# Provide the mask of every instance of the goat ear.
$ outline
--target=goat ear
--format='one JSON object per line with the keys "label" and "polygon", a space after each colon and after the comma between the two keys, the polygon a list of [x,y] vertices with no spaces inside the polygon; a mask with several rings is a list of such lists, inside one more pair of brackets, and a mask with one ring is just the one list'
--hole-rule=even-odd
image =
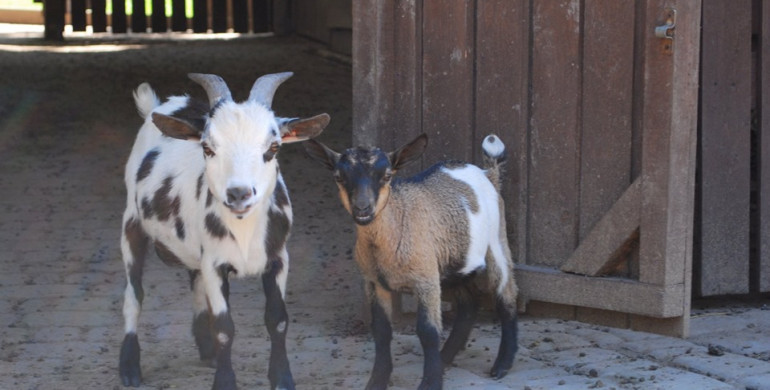
{"label": "goat ear", "polygon": [[310,139],[303,145],[309,156],[325,165],[330,170],[334,170],[336,165],[339,160],[341,155],[317,141]]}
{"label": "goat ear", "polygon": [[427,135],[423,133],[412,141],[396,150],[388,155],[390,161],[393,169],[397,170],[420,157],[423,153],[427,146],[428,139]]}
{"label": "goat ear", "polygon": [[300,119],[279,119],[280,130],[283,143],[290,143],[304,141],[318,136],[330,122],[330,116],[325,113],[310,118]]}
{"label": "goat ear", "polygon": [[166,136],[183,140],[199,140],[203,129],[203,123],[192,123],[182,119],[158,113],[152,113],[152,120],[156,127]]}

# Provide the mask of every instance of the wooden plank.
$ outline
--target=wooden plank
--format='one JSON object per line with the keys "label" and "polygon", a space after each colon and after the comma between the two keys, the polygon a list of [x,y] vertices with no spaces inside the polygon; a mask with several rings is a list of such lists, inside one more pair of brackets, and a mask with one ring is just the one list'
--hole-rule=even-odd
{"label": "wooden plank", "polygon": [[112,32],[115,33],[127,33],[127,21],[125,1],[123,0],[112,0],[112,20],[111,18]]}
{"label": "wooden plank", "polygon": [[208,30],[208,8],[206,0],[193,0],[193,19],[192,24],[194,33],[206,33]]}
{"label": "wooden plank", "polygon": [[677,284],[689,278],[691,255],[696,136],[698,89],[698,73],[691,70],[698,68],[700,31],[700,1],[681,0],[674,5],[664,0],[652,0],[644,6],[642,26],[662,25],[672,13],[670,6],[676,6],[676,37],[674,41],[645,34],[642,42],[641,69],[644,75],[640,91],[643,101],[642,112],[638,113],[643,140],[642,153],[643,204],[641,222],[640,281],[662,285]]}
{"label": "wooden plank", "polygon": [[86,0],[71,0],[70,6],[71,24],[74,31],[86,31],[87,22],[86,13]]}
{"label": "wooden plank", "polygon": [[641,191],[641,180],[637,179],[593,228],[570,257],[561,267],[561,271],[592,276],[600,275],[607,267],[607,263],[615,259],[619,250],[624,246],[626,242],[634,236],[640,225]]}
{"label": "wooden plank", "polygon": [[[379,122],[385,122],[378,138],[378,146],[387,150],[392,150],[413,139],[422,133],[422,47],[422,26],[421,22],[423,13],[422,3],[414,0],[394,2],[393,17],[391,55],[385,57],[383,66],[392,67],[393,71],[392,77],[393,89],[389,93],[393,94],[390,112],[385,113]],[[399,175],[407,176],[417,173],[423,168],[424,164],[417,162],[402,169]],[[429,141],[429,149],[439,147],[432,137]]]}
{"label": "wooden plank", "polygon": [[252,10],[253,14],[252,18],[253,20],[253,30],[255,33],[262,32],[266,32],[270,31],[270,0],[254,0]]}
{"label": "wooden plank", "polygon": [[759,276],[759,292],[770,292],[770,5],[761,2],[761,44],[759,56],[760,88],[759,108],[761,121],[760,126],[760,179],[760,221],[759,264],[758,268]]}
{"label": "wooden plank", "polygon": [[[668,323],[672,334],[688,334],[691,282],[694,193],[697,112],[698,96],[698,78],[699,56],[701,1],[681,0],[673,4],[665,0],[651,0],[645,4],[640,4],[639,39],[637,56],[641,74],[637,89],[643,102],[635,117],[635,121],[642,134],[641,169],[643,199],[640,231],[639,280],[644,283],[666,286],[683,286],[683,295],[676,297],[664,296],[665,301],[677,299],[683,313],[681,318]],[[661,25],[671,13],[669,7],[676,7],[676,40],[656,38],[647,30],[650,26]]]}
{"label": "wooden plank", "polygon": [[131,29],[133,33],[145,33],[147,30],[147,19],[144,1],[133,1],[132,4]]}
{"label": "wooden plank", "polygon": [[702,51],[701,124],[701,260],[700,293],[704,295],[736,294],[749,292],[750,174],[751,52],[751,2],[735,2],[727,0],[710,1],[703,10]]}
{"label": "wooden plank", "polygon": [[581,94],[580,77],[580,0],[537,0],[533,2],[532,19],[532,52],[530,118],[529,159],[529,245],[528,264],[534,264],[558,267],[568,258],[577,245],[579,145],[578,114]]}
{"label": "wooden plank", "polygon": [[227,2],[223,1],[212,1],[212,29],[214,33],[222,33],[227,32]]}
{"label": "wooden plank", "polygon": [[44,21],[45,25],[44,30],[44,38],[47,40],[52,40],[59,41],[63,40],[63,34],[65,22],[66,5],[64,0],[49,0],[44,3]]}
{"label": "wooden plank", "polygon": [[353,65],[352,69],[353,81],[353,126],[356,130],[353,134],[353,145],[365,145],[374,146],[378,144],[380,131],[384,128],[383,121],[390,115],[392,96],[392,85],[387,82],[392,79],[392,73],[388,74],[383,62],[388,60],[387,56],[394,50],[391,30],[393,18],[393,3],[374,0],[362,0],[353,3],[353,28],[356,33],[353,37]]}
{"label": "wooden plank", "polygon": [[527,158],[529,47],[529,0],[488,0],[477,2],[476,45],[475,135],[472,150],[477,154],[473,162],[480,163],[478,152],[483,137],[490,133],[496,133],[506,145],[507,161],[502,179],[502,189],[506,202],[506,220],[508,224],[509,242],[514,258],[522,261],[526,259],[527,205]]}
{"label": "wooden plank", "polygon": [[239,33],[249,33],[249,20],[248,7],[247,0],[232,0],[232,10],[233,26],[234,32]]}
{"label": "wooden plank", "polygon": [[584,6],[582,92],[581,134],[580,181],[579,236],[581,241],[628,187],[632,180],[631,173],[632,121],[635,3],[626,1],[585,0]]}
{"label": "wooden plank", "polygon": [[106,32],[107,23],[106,12],[106,0],[91,0],[91,20],[93,32],[97,33],[100,32]]}
{"label": "wooden plank", "polygon": [[431,165],[438,161],[447,159],[472,160],[472,150],[469,146],[473,140],[473,67],[475,55],[473,45],[474,23],[474,0],[459,0],[451,2],[438,2],[432,1],[423,3],[422,114],[422,128],[430,138],[430,145],[424,156],[425,165]]}
{"label": "wooden plank", "polygon": [[685,313],[682,304],[685,293],[685,283],[664,286],[637,282],[619,278],[588,278],[583,276],[562,273],[549,267],[541,267],[526,265],[517,265],[516,269],[518,286],[522,296],[528,299],[575,306],[616,311],[660,318],[680,317]]}
{"label": "wooden plank", "polygon": [[187,30],[187,19],[185,11],[185,0],[172,0],[172,6],[171,31],[182,32]]}
{"label": "wooden plank", "polygon": [[152,6],[152,13],[151,20],[152,32],[156,33],[163,32],[167,32],[168,28],[168,22],[167,18],[165,14],[165,0],[152,0],[151,4]]}

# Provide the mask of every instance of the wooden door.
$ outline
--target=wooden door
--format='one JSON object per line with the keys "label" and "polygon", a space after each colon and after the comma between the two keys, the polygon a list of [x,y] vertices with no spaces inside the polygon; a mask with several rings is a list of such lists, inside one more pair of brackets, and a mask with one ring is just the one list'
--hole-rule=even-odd
{"label": "wooden door", "polygon": [[701,89],[699,131],[699,178],[696,194],[696,230],[694,258],[694,289],[696,296],[770,293],[770,152],[770,62],[766,58],[770,53],[770,3],[761,0],[741,1],[714,0],[703,3],[702,32]]}
{"label": "wooden door", "polygon": [[[527,311],[677,335],[687,334],[690,302],[699,46],[701,1],[503,0],[455,0],[442,2],[411,0],[366,0],[353,2],[353,29],[354,143],[393,148],[424,131],[431,137],[423,164],[424,168],[445,157],[479,162],[480,140],[489,133],[497,133],[506,143],[509,154],[504,183],[510,243],[517,263],[517,278]],[[668,23],[674,25],[657,37],[654,27]]]}

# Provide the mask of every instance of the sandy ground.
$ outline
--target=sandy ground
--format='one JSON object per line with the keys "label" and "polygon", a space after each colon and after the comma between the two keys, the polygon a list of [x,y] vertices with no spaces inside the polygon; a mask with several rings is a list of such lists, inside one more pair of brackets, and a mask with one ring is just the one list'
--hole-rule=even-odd
{"label": "sandy ground", "polygon": [[[321,46],[298,38],[263,38],[177,41],[132,39],[87,41],[74,38],[59,46],[42,45],[34,38],[0,41],[0,149],[4,157],[0,167],[2,252],[2,321],[3,343],[0,360],[10,375],[0,379],[0,388],[110,388],[120,386],[115,369],[122,331],[122,290],[125,282],[119,252],[119,227],[125,196],[121,172],[140,122],[130,92],[140,83],[148,80],[160,96],[185,93],[204,98],[203,91],[184,76],[190,71],[223,75],[237,99],[244,99],[257,75],[289,70],[296,74],[278,90],[274,103],[275,112],[284,116],[308,116],[327,111],[333,120],[320,139],[338,149],[349,146],[351,135],[351,65],[325,52]],[[291,264],[287,300],[291,324],[287,335],[294,378],[302,388],[360,388],[368,377],[373,350],[363,318],[361,280],[351,254],[354,227],[339,204],[330,174],[305,156],[300,145],[284,147],[279,160],[294,206],[295,222],[290,243]],[[214,371],[198,363],[190,332],[191,306],[186,271],[163,266],[153,255],[145,273],[146,296],[140,326],[145,388],[207,388]],[[233,359],[241,388],[265,388],[269,342],[262,318],[264,300],[259,279],[243,279],[232,282],[232,304],[237,333]],[[395,335],[394,350],[395,363],[409,366],[394,375],[393,386],[410,388],[418,382],[421,360],[419,343],[407,326],[404,335]],[[486,358],[476,374],[484,376],[494,352],[485,351]]]}
{"label": "sandy ground", "polygon": [[[203,91],[184,76],[190,71],[223,75],[237,99],[244,99],[257,75],[290,70],[296,74],[278,90],[273,109],[282,116],[308,116],[327,111],[333,119],[320,140],[338,149],[351,146],[351,64],[329,55],[318,44],[294,37],[175,41],[102,38],[93,42],[75,38],[60,46],[43,45],[35,38],[11,38],[0,36],[0,297],[0,389],[120,389],[116,365],[122,336],[122,296],[125,279],[119,253],[120,219],[124,205],[123,166],[140,123],[130,92],[142,82],[149,81],[160,95],[187,93],[203,98]],[[692,342],[555,320],[522,319],[520,327],[520,351],[512,373],[499,382],[487,377],[498,345],[498,328],[485,311],[466,348],[445,375],[445,389],[676,388],[681,381],[700,389],[729,389],[741,381],[770,379],[766,342],[746,350],[743,344],[722,342],[728,355],[750,360],[739,364],[755,370],[733,379],[738,363],[728,362],[724,374],[704,375],[698,364],[715,368],[706,346],[715,338],[697,317],[693,322],[703,340]],[[288,333],[289,356],[298,389],[363,389],[373,361],[373,345],[363,318],[361,278],[352,259],[353,225],[338,202],[330,174],[305,156],[300,145],[289,145],[281,150],[280,163],[294,205],[295,223],[290,242],[291,263],[287,299],[290,322]],[[191,301],[186,271],[164,266],[152,255],[145,272],[145,303],[139,326],[145,389],[208,389],[213,378],[213,370],[199,363],[191,333]],[[265,388],[269,340],[263,322],[264,299],[259,279],[243,279],[232,282],[231,301],[237,333],[232,358],[241,389]],[[393,343],[395,369],[390,383],[393,389],[415,389],[421,375],[422,352],[409,320],[398,326]],[[759,324],[768,321],[770,311],[756,311],[746,324],[730,328],[733,334],[746,334],[746,340],[769,335]],[[684,362],[641,348],[657,343],[694,358]]]}

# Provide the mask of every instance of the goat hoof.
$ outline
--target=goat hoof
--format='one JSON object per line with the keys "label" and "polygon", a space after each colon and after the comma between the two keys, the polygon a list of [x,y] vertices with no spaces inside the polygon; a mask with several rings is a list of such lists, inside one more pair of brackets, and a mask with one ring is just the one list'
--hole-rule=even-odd
{"label": "goat hoof", "polygon": [[501,379],[506,376],[508,372],[512,366],[512,364],[500,364],[496,363],[493,367],[490,373],[491,377],[492,377],[497,380]]}
{"label": "goat hoof", "polygon": [[370,380],[366,387],[365,386],[365,390],[386,390],[388,386],[388,381],[382,382],[374,382]]}
{"label": "goat hoof", "polygon": [[421,382],[418,388],[418,390],[441,390],[443,385],[443,381],[442,378],[434,379],[436,378],[432,379],[424,378]]}
{"label": "goat hoof", "polygon": [[134,334],[127,334],[124,339],[121,348],[119,364],[119,369],[121,381],[124,386],[139,387],[141,383],[140,350],[137,336]]}
{"label": "goat hoof", "polygon": [[295,390],[295,386],[294,381],[292,375],[290,371],[286,371],[279,375],[275,375],[270,374],[268,375],[270,382],[270,388],[272,389],[291,390]]}
{"label": "goat hoof", "polygon": [[125,374],[121,373],[121,378],[123,386],[128,387],[139,387],[141,384],[141,379],[140,375]]}
{"label": "goat hoof", "polygon": [[230,370],[217,370],[215,374],[214,383],[211,390],[237,390],[236,381],[234,371]]}

